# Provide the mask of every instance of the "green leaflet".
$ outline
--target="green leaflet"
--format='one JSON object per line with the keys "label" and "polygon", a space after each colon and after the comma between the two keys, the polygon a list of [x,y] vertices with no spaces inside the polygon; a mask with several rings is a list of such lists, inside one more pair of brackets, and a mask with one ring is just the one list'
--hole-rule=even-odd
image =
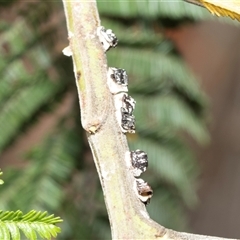
{"label": "green leaflet", "polygon": [[[27,156],[32,160],[27,167],[19,174],[15,174],[11,175],[12,170],[6,172],[6,182],[1,189],[0,194],[0,209],[21,209],[25,211],[32,209],[55,211],[59,206],[64,196],[61,187],[62,182],[68,178],[72,170],[74,161],[74,157],[79,148],[71,146],[76,138],[72,131],[63,130],[62,133],[56,133],[44,141],[41,146],[31,151]],[[21,198],[16,194],[21,191]],[[35,183],[26,185],[26,182],[33,182]]]}
{"label": "green leaflet", "polygon": [[37,110],[51,98],[53,94],[57,92],[61,86],[54,84],[49,81],[43,81],[32,86],[27,87],[21,89],[8,100],[5,104],[1,112],[0,119],[0,124],[2,128],[1,132],[0,145],[0,150],[4,149],[3,148],[16,133],[20,126],[30,118],[31,118],[33,113]]}
{"label": "green leaflet", "polygon": [[[163,95],[152,97],[148,96],[144,97],[136,95],[135,99],[138,105],[135,110],[136,122],[137,126],[145,125],[152,128],[170,128],[173,132],[177,132],[183,130],[200,143],[205,144],[209,141],[209,138],[206,127],[203,121],[201,121],[197,115],[193,112],[191,108],[186,105],[179,97],[172,95]],[[151,106],[151,108],[148,107]]]}
{"label": "green leaflet", "polygon": [[22,231],[27,239],[36,240],[38,235],[43,239],[51,239],[51,237],[56,237],[60,231],[59,227],[55,226],[56,223],[63,222],[59,217],[54,217],[54,215],[48,215],[47,212],[39,212],[32,210],[25,215],[19,210],[13,211],[0,212],[0,239],[8,240],[9,239],[16,240],[20,240],[20,230]]}
{"label": "green leaflet", "polygon": [[12,27],[7,29],[2,33],[1,32],[0,46],[4,46],[4,44],[7,44],[7,47],[8,51],[5,51],[6,47],[0,48],[0,52],[1,56],[0,61],[0,73],[6,67],[10,60],[11,60],[21,53],[24,52],[30,43],[33,42],[36,37],[33,33],[32,31],[24,20],[25,19],[19,19]]}

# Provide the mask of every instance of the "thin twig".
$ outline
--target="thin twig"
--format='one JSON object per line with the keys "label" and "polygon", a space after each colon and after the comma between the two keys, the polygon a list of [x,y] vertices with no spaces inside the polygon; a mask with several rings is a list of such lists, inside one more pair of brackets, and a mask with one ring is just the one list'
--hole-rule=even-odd
{"label": "thin twig", "polygon": [[200,2],[197,0],[183,0],[186,2],[191,3],[198,6],[204,7],[204,5]]}

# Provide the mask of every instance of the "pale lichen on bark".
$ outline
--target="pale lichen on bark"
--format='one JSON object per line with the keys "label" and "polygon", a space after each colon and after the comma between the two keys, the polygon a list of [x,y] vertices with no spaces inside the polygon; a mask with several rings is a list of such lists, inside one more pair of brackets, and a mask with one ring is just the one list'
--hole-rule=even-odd
{"label": "pale lichen on bark", "polygon": [[110,222],[113,239],[216,239],[222,239],[217,238],[177,232],[167,229],[150,219],[146,210],[145,205],[138,198],[134,190],[135,179],[131,171],[129,171],[129,164],[125,160],[126,153],[129,152],[126,136],[122,131],[117,121],[113,96],[110,92],[107,85],[107,62],[104,50],[97,36],[97,28],[101,26],[95,1],[71,1],[63,0],[66,17],[69,36],[69,42],[72,53],[74,69],[77,87],[80,100],[81,116],[82,125],[87,132],[88,139],[92,152],[101,183],[103,191]]}

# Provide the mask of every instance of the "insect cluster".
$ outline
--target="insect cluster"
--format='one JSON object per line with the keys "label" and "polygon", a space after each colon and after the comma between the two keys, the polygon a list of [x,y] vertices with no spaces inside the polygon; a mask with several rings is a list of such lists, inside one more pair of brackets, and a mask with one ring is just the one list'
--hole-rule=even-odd
{"label": "insect cluster", "polygon": [[138,178],[143,172],[145,172],[148,166],[148,158],[147,153],[141,150],[138,149],[134,151],[130,151],[129,155],[127,155],[127,159],[126,160],[131,162],[133,176],[136,178],[136,192],[139,198],[143,203],[147,204],[149,203],[151,198],[153,195],[153,191],[148,183],[143,180],[144,179]]}
{"label": "insect cluster", "polygon": [[[127,94],[128,90],[128,78],[126,70],[118,68],[109,67],[107,77],[107,84],[110,91],[114,96],[114,102],[116,111],[116,115],[120,128],[123,133],[135,133],[135,118],[133,114],[135,107],[136,101],[132,97]],[[148,159],[147,155],[144,151],[137,149],[139,150],[132,151],[126,154],[126,161],[130,164],[132,173],[135,178],[135,185],[136,193],[138,197],[143,203],[148,204],[153,194],[153,191],[146,181],[138,177],[144,172],[145,172],[148,166]],[[97,34],[101,43],[102,43],[105,52],[111,48],[117,46],[118,40],[116,36],[110,28],[106,30],[103,26],[99,26],[97,30]]]}

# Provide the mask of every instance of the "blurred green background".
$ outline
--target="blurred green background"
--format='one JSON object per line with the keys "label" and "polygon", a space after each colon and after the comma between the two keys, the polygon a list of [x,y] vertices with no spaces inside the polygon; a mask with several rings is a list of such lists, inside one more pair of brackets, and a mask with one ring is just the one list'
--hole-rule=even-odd
{"label": "blurred green background", "polygon": [[[110,239],[110,229],[101,188],[85,135],[80,123],[80,114],[71,59],[64,56],[61,51],[68,44],[66,27],[62,3],[58,1],[9,1],[0,3],[0,166],[4,173],[3,178],[5,183],[0,189],[0,210],[44,210],[63,217],[62,232],[57,239]],[[137,133],[128,137],[131,150],[140,149],[146,151],[149,157],[149,167],[143,178],[148,181],[154,191],[154,196],[147,208],[151,217],[166,227],[189,232],[187,210],[193,209],[197,202],[196,185],[199,168],[188,142],[193,141],[197,144],[203,145],[209,143],[209,136],[206,126],[207,112],[207,99],[173,43],[165,35],[164,31],[188,24],[195,24],[199,20],[212,18],[205,9],[180,1],[176,2],[146,1],[97,1],[103,27],[112,28],[119,40],[117,48],[107,52],[109,66],[127,69],[130,94],[137,102],[135,113]]]}

